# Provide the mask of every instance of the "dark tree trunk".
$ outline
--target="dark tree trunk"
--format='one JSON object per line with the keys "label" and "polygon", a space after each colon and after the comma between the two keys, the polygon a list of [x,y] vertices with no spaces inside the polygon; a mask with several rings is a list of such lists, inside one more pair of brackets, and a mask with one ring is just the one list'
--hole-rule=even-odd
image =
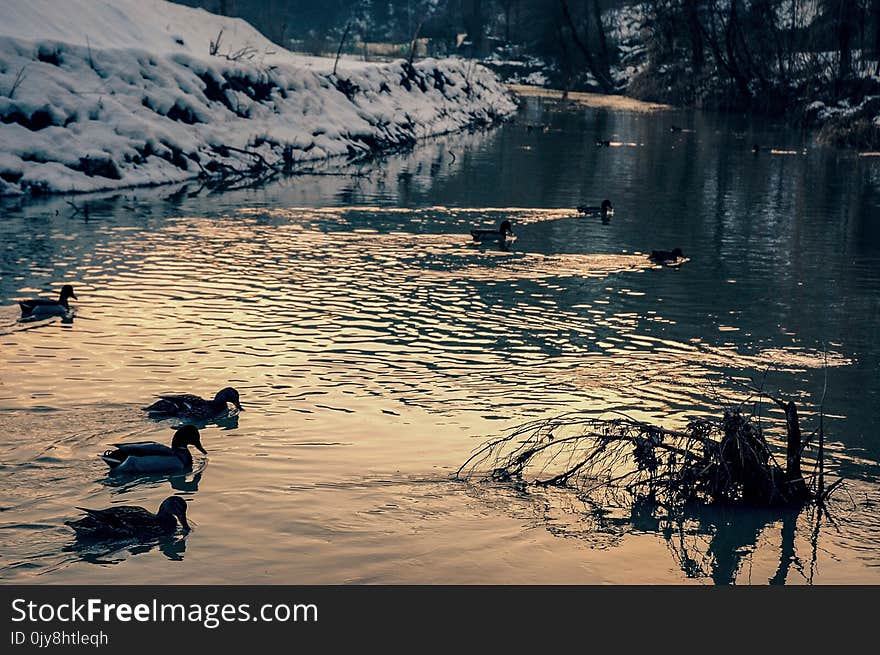
{"label": "dark tree trunk", "polygon": [[591,73],[605,93],[614,93],[615,89],[609,75],[601,69],[587,43],[581,40],[568,7],[566,0],[560,0],[562,14],[571,34],[572,39],[585,58]]}
{"label": "dark tree trunk", "polygon": [[736,45],[736,36],[739,29],[738,6],[738,0],[731,0],[727,24],[725,31],[725,45],[727,56],[727,68],[734,80],[742,96],[747,100],[751,101],[751,92],[749,88],[748,79],[743,73],[738,60]]}
{"label": "dark tree trunk", "polygon": [[857,27],[857,0],[835,0],[834,15],[833,14],[835,34],[839,56],[838,80],[841,81],[851,77],[853,71],[852,64],[852,46]]}
{"label": "dark tree trunk", "polygon": [[503,4],[504,9],[505,31],[505,41],[508,45],[511,41],[511,16],[514,8],[515,0],[506,0]]}
{"label": "dark tree trunk", "polygon": [[874,58],[878,60],[877,67],[875,71],[875,75],[880,74],[880,0],[871,0],[870,9],[870,18],[872,30],[872,48]]}
{"label": "dark tree trunk", "polygon": [[701,71],[705,62],[704,55],[703,30],[699,19],[698,4],[698,0],[685,0],[685,9],[689,32],[691,51],[691,66],[695,72]]}
{"label": "dark tree trunk", "polygon": [[485,18],[483,14],[482,0],[467,0],[464,12],[464,23],[465,29],[472,44],[472,54],[476,56],[481,56],[484,52],[484,36]]}
{"label": "dark tree trunk", "polygon": [[599,64],[603,75],[610,80],[610,63],[606,38],[601,18],[601,12],[599,7],[598,0],[593,0],[591,7],[593,21],[597,35],[597,39],[599,44]]}
{"label": "dark tree trunk", "polygon": [[571,57],[565,42],[565,38],[562,26],[557,21],[556,26],[559,41],[561,61],[561,65],[563,77],[563,95],[566,99],[571,86],[572,68]]}
{"label": "dark tree trunk", "polygon": [[795,402],[789,401],[785,406],[787,425],[786,468],[785,477],[789,488],[786,495],[790,499],[807,497],[807,488],[800,469],[802,444],[801,431]]}

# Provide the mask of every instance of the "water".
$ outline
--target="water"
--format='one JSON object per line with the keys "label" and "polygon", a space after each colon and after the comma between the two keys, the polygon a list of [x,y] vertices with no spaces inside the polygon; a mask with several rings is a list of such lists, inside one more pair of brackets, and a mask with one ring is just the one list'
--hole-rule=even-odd
{"label": "water", "polygon": [[[165,187],[88,199],[88,221],[59,198],[25,204],[4,202],[0,235],[0,580],[47,583],[479,583],[880,582],[877,409],[880,311],[880,160],[816,147],[803,135],[726,116],[560,106],[551,100],[529,99],[515,123],[490,131],[444,137],[377,164],[345,169],[357,175],[296,177],[265,188],[189,195]],[[675,428],[743,397],[736,381],[750,377],[799,402],[810,430],[823,389],[831,471],[850,480],[832,502],[832,522],[815,514],[703,511],[674,526],[625,508],[596,508],[563,491],[525,493],[506,486],[453,481],[453,473],[480,442],[524,421],[576,409],[621,411]],[[150,422],[139,409],[158,393],[176,391],[210,396],[225,385],[238,388],[246,411],[201,430],[209,456],[188,476],[118,481],[95,455],[114,442],[137,440],[170,441],[172,422]],[[76,550],[63,520],[77,517],[75,506],[143,505],[153,510],[173,492],[188,497],[194,532],[156,543]],[[16,298],[55,294],[63,282],[73,283],[79,298],[73,319],[19,323]],[[466,235],[470,226],[495,224],[510,218],[518,238],[509,250],[473,246]],[[678,245],[691,260],[678,269],[651,267],[643,253]],[[577,217],[570,207],[612,198],[616,211],[610,223]],[[756,141],[793,154],[751,153]],[[763,408],[771,431],[781,414]],[[599,149],[596,138],[629,144]]]}

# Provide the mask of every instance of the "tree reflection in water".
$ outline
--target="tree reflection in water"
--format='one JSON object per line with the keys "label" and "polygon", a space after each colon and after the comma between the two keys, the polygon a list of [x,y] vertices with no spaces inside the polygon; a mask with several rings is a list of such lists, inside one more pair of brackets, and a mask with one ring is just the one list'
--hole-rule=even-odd
{"label": "tree reflection in water", "polygon": [[[692,505],[668,511],[650,498],[640,497],[628,504],[606,497],[579,498],[561,491],[545,498],[543,508],[549,531],[557,536],[574,537],[587,542],[594,548],[612,548],[620,545],[627,536],[635,534],[654,534],[662,537],[675,563],[688,578],[711,580],[714,584],[725,585],[735,584],[742,575],[747,575],[747,582],[764,582],[751,579],[753,557],[760,552],[764,559],[771,553],[777,563],[773,574],[766,580],[767,584],[791,584],[793,571],[808,584],[812,584],[817,558],[824,511],[814,506],[798,509]],[[798,555],[797,536],[806,536],[807,556]]]}

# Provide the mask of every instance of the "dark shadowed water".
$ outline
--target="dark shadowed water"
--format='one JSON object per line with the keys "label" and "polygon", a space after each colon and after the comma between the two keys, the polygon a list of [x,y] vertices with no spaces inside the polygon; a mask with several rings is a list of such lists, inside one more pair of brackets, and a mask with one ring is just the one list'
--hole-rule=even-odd
{"label": "dark shadowed water", "polygon": [[[0,203],[0,576],[16,582],[187,583],[441,583],[880,582],[880,495],[877,488],[880,339],[880,158],[818,148],[805,136],[776,127],[757,129],[736,117],[669,111],[607,110],[531,98],[515,122],[491,131],[445,137],[379,163],[345,169],[359,176],[302,176],[259,189],[188,195],[169,187],[73,200],[90,208],[87,221],[62,199]],[[739,510],[697,512],[674,522],[630,508],[595,508],[562,490],[524,493],[501,485],[456,483],[451,475],[480,442],[526,420],[577,409],[620,411],[674,428],[743,398],[736,381],[751,377],[799,403],[810,430],[823,392],[831,474],[850,480],[834,497],[831,517]],[[131,481],[110,479],[97,454],[115,441],[170,440],[172,423],[149,422],[139,409],[156,393],[185,390],[208,396],[230,384],[240,390],[245,411],[202,430],[208,458],[198,455],[195,475]],[[156,543],[76,550],[63,520],[77,517],[75,506],[141,504],[153,509],[172,492],[188,497],[194,532]],[[76,286],[75,317],[18,323],[17,298],[56,294],[65,281]],[[517,239],[509,250],[471,245],[467,229],[511,219]],[[617,210],[608,224],[578,216],[572,207],[609,197]],[[690,259],[678,269],[652,266],[643,253],[679,246]],[[763,407],[767,429],[779,435],[779,412]]]}

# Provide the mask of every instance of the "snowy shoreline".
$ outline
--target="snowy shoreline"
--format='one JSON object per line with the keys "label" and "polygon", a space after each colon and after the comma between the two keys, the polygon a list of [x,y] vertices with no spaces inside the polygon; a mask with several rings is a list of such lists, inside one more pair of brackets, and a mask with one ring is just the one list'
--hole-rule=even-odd
{"label": "snowy shoreline", "polygon": [[342,59],[334,76],[332,60],[293,54],[268,41],[246,22],[155,0],[0,0],[0,195],[90,192],[184,181],[219,172],[246,169],[259,155],[272,165],[292,166],[339,156],[357,156],[411,144],[420,139],[501,120],[515,111],[517,105],[507,88],[487,69],[468,61],[453,59],[368,63]]}

